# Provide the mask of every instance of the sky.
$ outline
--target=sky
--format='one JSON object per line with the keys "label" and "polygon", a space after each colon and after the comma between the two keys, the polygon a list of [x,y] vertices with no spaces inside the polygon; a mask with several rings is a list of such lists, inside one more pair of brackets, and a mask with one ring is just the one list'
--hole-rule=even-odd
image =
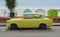
{"label": "sky", "polygon": [[[60,0],[16,0],[17,4],[17,6],[22,6],[20,7],[27,6],[38,6],[36,7],[44,6],[42,7],[47,6],[60,6]],[[5,0],[0,0],[0,7],[5,7]]]}
{"label": "sky", "polygon": [[[17,6],[16,8],[19,7],[17,8],[22,7],[28,7],[26,6],[31,7],[29,6],[34,7],[38,7],[38,8],[43,6],[45,9],[48,5],[49,8],[53,7],[57,8],[55,7],[59,7],[60,10],[60,0],[16,0]],[[6,9],[5,8],[6,6],[5,1],[6,0],[0,0],[0,9]],[[50,6],[52,7],[49,7]],[[1,11],[2,10],[0,10],[0,11]],[[20,11],[20,10],[19,9],[19,11]],[[2,12],[2,14],[3,14],[3,13]],[[0,13],[0,15],[1,15],[1,14]],[[19,15],[20,15],[20,14],[19,13]],[[60,14],[59,13],[59,15],[60,15]]]}

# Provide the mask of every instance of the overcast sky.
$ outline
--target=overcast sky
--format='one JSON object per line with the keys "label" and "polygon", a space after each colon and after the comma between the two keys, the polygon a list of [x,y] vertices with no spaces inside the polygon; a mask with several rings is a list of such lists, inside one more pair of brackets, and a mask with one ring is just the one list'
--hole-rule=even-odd
{"label": "overcast sky", "polygon": [[[42,7],[47,6],[60,6],[60,0],[16,0],[17,2],[17,6],[39,6],[37,7],[44,6]],[[5,0],[0,0],[0,7],[6,6],[5,5]]]}

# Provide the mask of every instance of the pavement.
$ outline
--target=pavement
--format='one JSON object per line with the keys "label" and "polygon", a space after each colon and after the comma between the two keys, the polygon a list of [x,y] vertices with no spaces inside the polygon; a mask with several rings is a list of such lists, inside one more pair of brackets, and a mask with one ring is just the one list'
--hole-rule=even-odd
{"label": "pavement", "polygon": [[0,26],[6,26],[8,24],[6,23],[0,23]]}
{"label": "pavement", "polygon": [[0,26],[0,37],[60,37],[60,26],[53,26],[50,28],[46,30],[7,30],[7,27],[5,26]]}
{"label": "pavement", "polygon": [[53,26],[60,26],[60,23],[53,23]]}
{"label": "pavement", "polygon": [[[60,23],[54,23],[51,25],[56,26],[60,26]],[[6,26],[8,24],[6,23],[0,23],[0,26]]]}

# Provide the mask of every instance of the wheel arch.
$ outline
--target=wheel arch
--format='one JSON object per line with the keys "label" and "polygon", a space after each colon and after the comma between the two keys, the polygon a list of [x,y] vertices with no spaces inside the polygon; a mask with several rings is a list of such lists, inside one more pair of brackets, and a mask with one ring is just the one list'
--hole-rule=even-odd
{"label": "wheel arch", "polygon": [[10,26],[15,24],[18,28],[18,25],[15,23],[11,23]]}
{"label": "wheel arch", "polygon": [[47,24],[45,23],[40,23],[39,26],[40,28],[40,25],[46,25],[47,28]]}

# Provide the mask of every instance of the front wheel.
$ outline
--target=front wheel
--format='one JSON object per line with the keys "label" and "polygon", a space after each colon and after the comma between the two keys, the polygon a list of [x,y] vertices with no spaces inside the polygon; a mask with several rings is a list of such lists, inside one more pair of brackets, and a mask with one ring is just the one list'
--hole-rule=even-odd
{"label": "front wheel", "polygon": [[40,24],[39,28],[42,29],[46,29],[46,24]]}

